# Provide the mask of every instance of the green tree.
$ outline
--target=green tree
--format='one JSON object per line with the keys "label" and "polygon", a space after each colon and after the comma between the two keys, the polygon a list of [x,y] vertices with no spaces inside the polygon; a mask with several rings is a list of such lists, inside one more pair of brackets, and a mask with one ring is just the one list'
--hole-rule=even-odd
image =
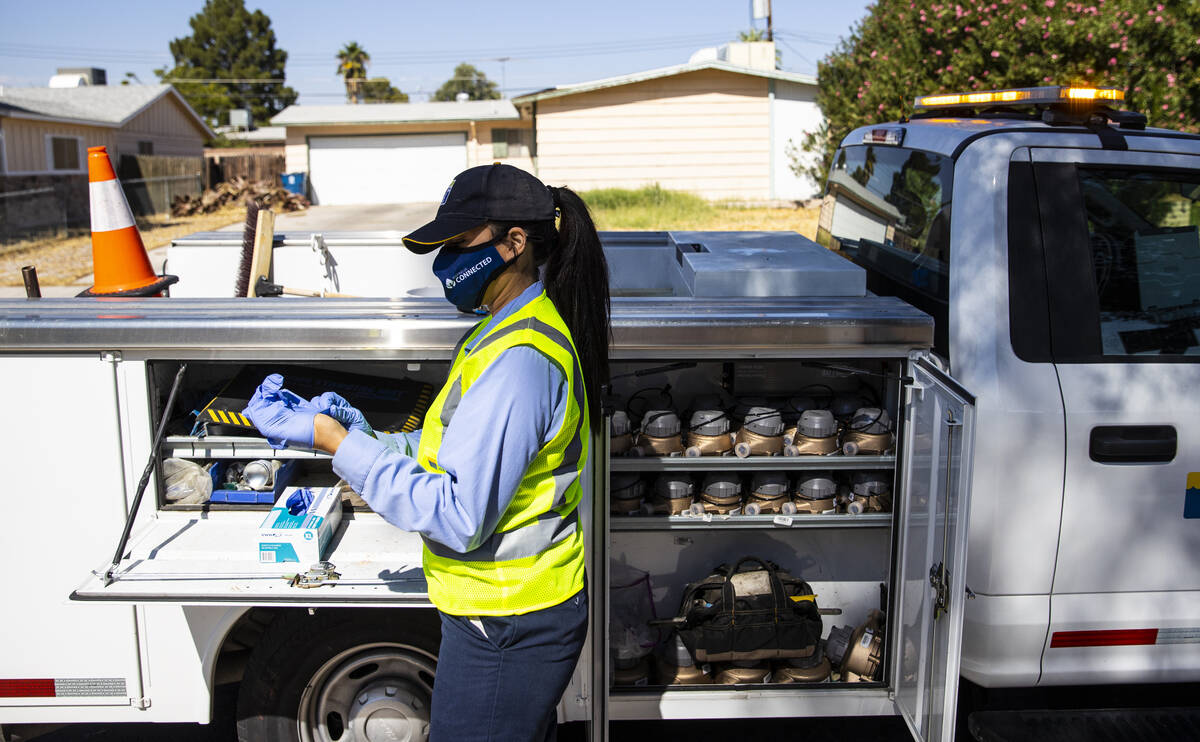
{"label": "green tree", "polygon": [[367,81],[367,66],[370,61],[370,55],[356,42],[350,41],[336,55],[338,62],[337,73],[342,75],[346,89],[348,101],[355,104],[360,102],[363,84]]}
{"label": "green tree", "polygon": [[855,127],[911,115],[914,97],[932,93],[1078,83],[1121,88],[1127,95],[1126,107],[1145,113],[1153,125],[1196,132],[1200,126],[1200,20],[1200,2],[1165,3],[1161,0],[958,0],[877,0],[870,12],[818,67],[818,102],[828,126],[805,135],[800,147],[810,155],[792,157],[793,170],[824,182],[833,152],[842,138]]}
{"label": "green tree", "polygon": [[494,82],[489,80],[482,71],[467,63],[461,63],[455,69],[452,78],[444,83],[432,96],[433,101],[454,101],[460,91],[468,94],[469,100],[484,100],[501,99],[501,94]]}
{"label": "green tree", "polygon": [[368,103],[387,102],[405,103],[409,101],[409,96],[405,93],[391,85],[389,79],[384,77],[362,80],[362,93],[364,101]]}
{"label": "green tree", "polygon": [[[160,80],[171,81],[193,108],[212,125],[218,124],[222,115],[230,109],[249,108],[256,123],[265,124],[274,115],[295,101],[297,92],[284,84],[287,51],[276,48],[276,39],[268,16],[259,10],[248,12],[243,0],[207,0],[200,12],[190,18],[191,35],[172,40],[169,45],[174,62],[174,67],[155,70]],[[212,80],[253,80],[257,82],[212,82]],[[190,79],[204,82],[182,82]]]}

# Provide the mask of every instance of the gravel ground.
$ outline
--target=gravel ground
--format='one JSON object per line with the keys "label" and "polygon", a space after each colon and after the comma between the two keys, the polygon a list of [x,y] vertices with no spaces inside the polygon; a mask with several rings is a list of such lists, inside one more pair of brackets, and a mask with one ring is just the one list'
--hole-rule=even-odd
{"label": "gravel ground", "polygon": [[[33,264],[37,269],[39,283],[44,286],[67,286],[77,284],[89,284],[92,271],[91,233],[85,233],[75,235],[48,237],[0,245],[0,286],[23,286],[21,267]],[[148,251],[165,247],[175,238],[199,231],[215,230],[244,220],[245,210],[240,207],[231,207],[214,213],[189,217],[176,217],[161,215],[139,220],[138,226]]]}

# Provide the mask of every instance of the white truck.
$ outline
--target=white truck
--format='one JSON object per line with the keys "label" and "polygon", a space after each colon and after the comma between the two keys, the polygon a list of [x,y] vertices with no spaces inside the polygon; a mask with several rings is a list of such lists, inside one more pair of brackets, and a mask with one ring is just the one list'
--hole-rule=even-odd
{"label": "white truck", "polygon": [[[817,237],[859,265],[789,233],[612,233],[604,235],[614,290],[610,434],[597,436],[583,513],[593,614],[589,643],[560,708],[560,720],[585,722],[597,740],[618,720],[901,715],[915,740],[953,740],[959,677],[986,688],[1200,681],[1200,474],[1196,474],[1200,292],[1200,138],[1139,127],[1137,118],[1025,92],[1041,119],[1006,98],[925,102],[932,116],[853,131],[837,152]],[[239,681],[238,728],[244,739],[361,740],[423,738],[436,663],[437,627],[419,570],[420,540],[388,525],[345,493],[346,508],[324,565],[261,563],[255,537],[282,485],[337,486],[326,458],[312,451],[273,450],[235,419],[238,378],[280,366],[391,399],[396,428],[411,427],[470,321],[436,297],[395,235],[277,235],[275,281],[375,296],[389,277],[421,276],[410,295],[392,299],[220,299],[236,270],[239,241],[211,233],[177,241],[168,260],[183,277],[171,299],[6,301],[0,304],[0,367],[16,406],[1,441],[14,478],[0,502],[11,596],[0,616],[0,723],[209,721],[216,686]],[[666,638],[659,634],[628,651],[645,618],[675,614],[685,585],[746,554],[768,559],[809,582],[825,615],[823,648],[835,661],[827,678],[781,667],[708,668],[698,684],[668,683]],[[894,441],[887,450],[827,455],[619,456],[626,425],[659,408],[686,414],[704,406],[725,409],[736,424],[752,406],[778,410],[789,425],[810,408],[838,413],[844,438],[858,407],[886,412]],[[798,497],[787,512],[704,506],[710,481],[756,493],[760,475]],[[178,467],[208,472],[212,491],[190,504],[167,484]],[[279,481],[266,490],[225,489],[227,482],[260,460]],[[802,487],[817,478],[832,485],[830,505],[804,513]],[[687,491],[699,509],[654,514],[655,497]],[[198,265],[219,277],[214,288],[191,272]],[[617,506],[641,491],[644,507]],[[630,601],[630,583],[648,597]]]}

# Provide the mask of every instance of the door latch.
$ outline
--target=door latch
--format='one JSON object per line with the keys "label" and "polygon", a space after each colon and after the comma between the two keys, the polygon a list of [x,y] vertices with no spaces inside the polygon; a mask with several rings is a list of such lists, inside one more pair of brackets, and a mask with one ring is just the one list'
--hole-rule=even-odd
{"label": "door latch", "polygon": [[336,584],[341,575],[335,571],[335,565],[327,560],[315,564],[306,572],[293,575],[289,582],[290,586],[307,589],[319,587],[325,584]]}
{"label": "door latch", "polygon": [[938,619],[943,613],[949,613],[949,572],[945,569],[944,563],[940,562],[931,567],[929,581],[934,591],[934,620]]}

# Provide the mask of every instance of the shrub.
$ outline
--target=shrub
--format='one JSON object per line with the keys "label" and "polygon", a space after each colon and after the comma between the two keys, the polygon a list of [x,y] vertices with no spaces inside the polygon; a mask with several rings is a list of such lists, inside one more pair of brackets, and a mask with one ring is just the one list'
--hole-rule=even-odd
{"label": "shrub", "polygon": [[1147,114],[1150,125],[1195,132],[1200,125],[1200,3],[1147,0],[968,0],[961,2],[930,0],[878,0],[849,36],[818,65],[818,101],[828,128],[805,137],[802,148],[816,155],[816,164],[806,167],[794,156],[792,165],[824,183],[832,155],[842,137],[857,126],[908,116],[915,96],[931,93],[1078,83],[1125,89],[1127,107]]}

